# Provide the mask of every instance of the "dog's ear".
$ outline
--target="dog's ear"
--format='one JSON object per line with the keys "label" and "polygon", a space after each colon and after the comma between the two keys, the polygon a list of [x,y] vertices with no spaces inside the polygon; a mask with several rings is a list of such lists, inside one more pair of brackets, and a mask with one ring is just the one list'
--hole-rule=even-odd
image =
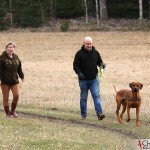
{"label": "dog's ear", "polygon": [[129,84],[129,86],[132,90],[132,86],[133,82]]}
{"label": "dog's ear", "polygon": [[141,90],[143,88],[143,84],[139,83],[140,87]]}

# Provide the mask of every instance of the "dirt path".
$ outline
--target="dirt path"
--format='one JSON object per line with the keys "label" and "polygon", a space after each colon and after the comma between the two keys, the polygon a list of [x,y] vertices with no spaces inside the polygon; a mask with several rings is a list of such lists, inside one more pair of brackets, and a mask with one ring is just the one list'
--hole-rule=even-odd
{"label": "dirt path", "polygon": [[138,139],[140,138],[138,134],[134,133],[131,131],[126,131],[119,129],[114,129],[110,127],[110,128],[103,125],[100,125],[89,123],[82,121],[82,122],[77,120],[69,119],[68,120],[61,118],[59,118],[52,116],[39,115],[31,113],[25,112],[18,112],[21,114],[27,117],[30,117],[40,119],[46,119],[50,121],[54,121],[59,123],[60,121],[64,123],[65,123],[80,125],[93,128],[97,129],[101,129],[116,133],[129,138],[132,139]]}

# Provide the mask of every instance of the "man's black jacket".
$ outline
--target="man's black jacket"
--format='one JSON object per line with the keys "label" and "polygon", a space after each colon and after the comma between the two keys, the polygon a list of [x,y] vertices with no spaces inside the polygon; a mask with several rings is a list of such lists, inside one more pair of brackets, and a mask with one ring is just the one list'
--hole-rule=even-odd
{"label": "man's black jacket", "polygon": [[82,73],[85,77],[84,81],[85,80],[90,80],[95,79],[98,72],[97,66],[100,66],[103,62],[101,57],[99,53],[95,48],[95,47],[92,46],[92,50],[91,51],[87,51],[86,48],[85,50],[83,45],[80,50],[76,53],[73,64],[73,68],[76,73],[77,74]]}

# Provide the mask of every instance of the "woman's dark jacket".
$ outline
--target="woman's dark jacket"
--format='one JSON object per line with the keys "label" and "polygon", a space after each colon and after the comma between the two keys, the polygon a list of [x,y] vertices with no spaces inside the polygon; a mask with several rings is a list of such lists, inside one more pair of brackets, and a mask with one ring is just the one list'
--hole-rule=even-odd
{"label": "woman's dark jacket", "polygon": [[0,79],[2,84],[10,85],[14,85],[19,83],[18,76],[18,74],[20,78],[23,79],[24,79],[24,73],[22,71],[21,62],[17,55],[13,53],[12,58],[9,57],[6,51],[4,51],[0,56]]}
{"label": "woman's dark jacket", "polygon": [[97,66],[100,66],[103,62],[101,57],[98,51],[94,49],[96,48],[92,46],[92,50],[90,51],[85,50],[83,45],[80,50],[76,53],[73,64],[73,68],[76,73],[77,74],[81,73],[85,76],[85,80],[91,80],[96,78],[98,71]]}

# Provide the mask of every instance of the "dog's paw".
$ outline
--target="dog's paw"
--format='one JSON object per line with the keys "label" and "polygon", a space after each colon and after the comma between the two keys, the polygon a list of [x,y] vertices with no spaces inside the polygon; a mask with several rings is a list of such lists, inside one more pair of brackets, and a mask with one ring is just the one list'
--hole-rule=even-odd
{"label": "dog's paw", "polygon": [[129,122],[130,120],[131,119],[127,119],[126,122]]}
{"label": "dog's paw", "polygon": [[135,126],[140,127],[140,123],[139,122],[135,124],[137,125]]}
{"label": "dog's paw", "polygon": [[122,119],[118,119],[118,121],[121,125],[122,123]]}

